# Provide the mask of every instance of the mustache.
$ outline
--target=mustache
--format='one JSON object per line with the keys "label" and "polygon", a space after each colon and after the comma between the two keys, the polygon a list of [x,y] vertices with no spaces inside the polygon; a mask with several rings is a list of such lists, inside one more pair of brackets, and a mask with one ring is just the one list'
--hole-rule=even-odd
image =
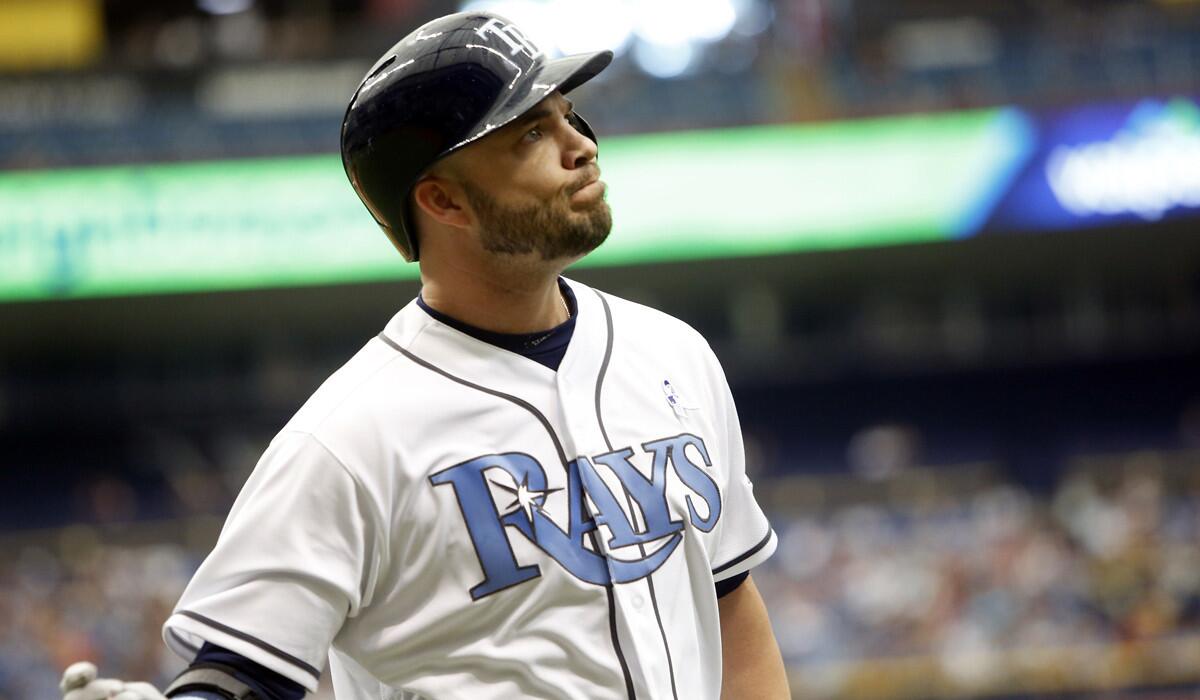
{"label": "mustache", "polygon": [[590,165],[576,180],[572,182],[568,189],[568,194],[573,194],[584,187],[599,179],[601,174],[599,166],[595,165]]}

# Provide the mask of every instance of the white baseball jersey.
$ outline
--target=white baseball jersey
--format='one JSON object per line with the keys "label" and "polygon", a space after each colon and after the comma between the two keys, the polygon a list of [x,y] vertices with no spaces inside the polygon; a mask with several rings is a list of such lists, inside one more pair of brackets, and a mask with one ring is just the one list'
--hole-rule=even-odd
{"label": "white baseball jersey", "polygon": [[332,375],[273,440],[234,504],[217,544],[191,581],[163,631],[170,646],[189,660],[203,640],[226,647],[313,689],[328,657],[338,700],[414,697],[474,700],[527,698],[716,700],[721,690],[722,651],[715,582],[752,568],[771,554],[777,542],[744,474],[743,446],[734,404],[719,364],[704,339],[687,325],[663,313],[569,282],[578,302],[576,329],[558,371],[455,330],[411,302],[348,363]]}

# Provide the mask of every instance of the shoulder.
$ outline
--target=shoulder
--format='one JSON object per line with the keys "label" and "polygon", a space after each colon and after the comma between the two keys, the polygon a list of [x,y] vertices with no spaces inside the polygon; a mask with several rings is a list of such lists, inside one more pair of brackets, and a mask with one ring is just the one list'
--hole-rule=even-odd
{"label": "shoulder", "polygon": [[606,314],[611,318],[613,343],[634,351],[640,356],[661,355],[673,362],[690,361],[719,372],[720,364],[718,358],[707,340],[700,332],[683,320],[656,308],[603,291],[572,282],[576,295],[587,294],[599,298]]}
{"label": "shoulder", "polygon": [[380,386],[380,379],[406,368],[406,363],[397,363],[398,354],[378,338],[372,338],[352,357],[326,379],[306,401],[287,424],[285,430],[317,434],[324,432],[331,417],[341,412],[352,411],[370,402]]}
{"label": "shoulder", "polygon": [[722,407],[720,411],[726,411],[732,399],[724,369],[716,353],[702,334],[685,321],[655,308],[583,286],[575,292],[599,297],[611,321],[611,362],[608,367],[609,374],[628,374],[635,377],[634,381],[646,381],[649,376],[658,384],[667,379],[672,388],[691,403]]}
{"label": "shoulder", "polygon": [[709,344],[702,334],[686,322],[659,309],[575,282],[570,282],[576,294],[591,294],[600,298],[612,316],[615,334],[639,333],[659,340],[666,339],[690,343],[709,351]]}
{"label": "shoulder", "polygon": [[398,348],[408,344],[422,331],[420,324],[428,318],[412,303],[393,316],[383,333],[368,340],[360,350],[327,378],[295,413],[281,432],[308,433],[334,452],[334,446],[361,434],[361,430],[377,419],[383,408],[387,406],[389,415],[415,402],[403,400],[419,387],[422,373]]}

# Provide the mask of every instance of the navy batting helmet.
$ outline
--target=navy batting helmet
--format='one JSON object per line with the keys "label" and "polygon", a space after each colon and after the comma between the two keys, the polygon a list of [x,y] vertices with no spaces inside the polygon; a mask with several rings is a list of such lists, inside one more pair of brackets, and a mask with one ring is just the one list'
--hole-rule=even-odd
{"label": "navy batting helmet", "polygon": [[[468,12],[449,15],[427,23],[401,40],[375,63],[351,98],[342,124],[341,149],[345,171],[360,198],[397,249],[410,262],[420,258],[408,202],[411,189],[426,170],[438,160],[514,120],[556,90],[564,94],[593,77],[610,64],[612,52],[602,51],[550,60],[508,20],[488,12]],[[578,117],[574,126],[595,142],[594,132]]]}

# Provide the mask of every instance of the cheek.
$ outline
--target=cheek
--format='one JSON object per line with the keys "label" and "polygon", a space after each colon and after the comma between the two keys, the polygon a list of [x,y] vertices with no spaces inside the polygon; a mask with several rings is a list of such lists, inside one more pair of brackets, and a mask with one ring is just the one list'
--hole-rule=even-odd
{"label": "cheek", "polygon": [[512,171],[511,186],[515,189],[529,194],[538,199],[547,200],[564,193],[567,185],[567,178],[564,174],[556,151],[552,148],[546,147],[524,161]]}
{"label": "cheek", "polygon": [[520,158],[497,157],[490,163],[480,163],[490,171],[477,176],[477,181],[497,203],[507,207],[526,207],[534,205],[551,203],[564,197],[570,181],[561,168],[555,149],[549,147],[542,149],[537,149]]}
{"label": "cheek", "polygon": [[506,193],[512,203],[526,206],[538,204],[544,205],[553,204],[564,198],[565,194],[565,186],[561,181],[546,179],[532,179],[526,178],[519,182],[515,182],[508,188]]}

